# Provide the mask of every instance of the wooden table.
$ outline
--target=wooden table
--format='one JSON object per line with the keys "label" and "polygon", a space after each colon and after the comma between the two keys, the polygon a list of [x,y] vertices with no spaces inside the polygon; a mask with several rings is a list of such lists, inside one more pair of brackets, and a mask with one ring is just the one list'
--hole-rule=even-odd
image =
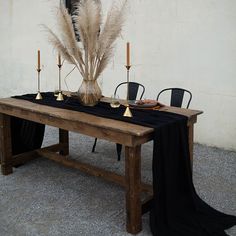
{"label": "wooden table", "polygon": [[[153,128],[151,128],[115,120],[99,117],[81,112],[74,111],[56,108],[38,104],[23,100],[11,98],[4,98],[0,100],[0,138],[1,170],[3,175],[7,175],[13,173],[13,166],[20,164],[39,156],[45,157],[69,167],[75,168],[90,174],[101,177],[125,187],[126,193],[126,225],[128,233],[136,234],[142,230],[142,222],[141,217],[147,210],[149,199],[141,203],[140,193],[144,191],[152,193],[152,186],[146,184],[141,182],[141,145],[153,139]],[[72,131],[122,144],[125,146],[125,177],[87,164],[68,159],[69,149],[68,131]],[[59,128],[59,143],[54,145],[29,152],[12,156],[11,143],[10,116],[22,118]],[[203,113],[200,111],[170,107],[163,107],[161,110],[182,114],[188,117],[189,141],[191,161],[193,156],[193,137],[194,125],[197,121],[197,115]]]}

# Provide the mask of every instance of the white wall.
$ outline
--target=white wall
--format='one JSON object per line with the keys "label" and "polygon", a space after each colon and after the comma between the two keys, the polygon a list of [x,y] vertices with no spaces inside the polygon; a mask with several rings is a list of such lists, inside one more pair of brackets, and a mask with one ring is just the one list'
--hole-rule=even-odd
{"label": "white wall", "polygon": [[[129,6],[126,23],[123,31],[122,38],[118,39],[115,56],[99,81],[102,87],[104,95],[110,96],[116,84],[126,79],[125,62],[125,45],[128,40],[131,44],[131,80],[143,83],[146,87],[147,92],[145,96],[149,98],[156,98],[157,92],[166,87],[184,87],[192,91],[193,99],[190,108],[203,110],[204,114],[199,117],[195,132],[195,141],[205,144],[236,150],[236,39],[236,0],[129,0]],[[48,43],[46,36],[39,24],[46,24],[54,29],[56,25],[53,10],[60,0],[0,0],[0,97],[5,97],[16,94],[36,92],[36,75],[37,49],[41,50],[42,63],[44,67],[42,73],[42,90],[54,90],[57,85],[56,53]],[[75,70],[68,80],[69,87],[72,91],[79,87],[81,80],[79,73]],[[109,0],[102,0],[104,7],[104,14],[113,1]],[[64,75],[72,68],[68,65],[63,68]]]}

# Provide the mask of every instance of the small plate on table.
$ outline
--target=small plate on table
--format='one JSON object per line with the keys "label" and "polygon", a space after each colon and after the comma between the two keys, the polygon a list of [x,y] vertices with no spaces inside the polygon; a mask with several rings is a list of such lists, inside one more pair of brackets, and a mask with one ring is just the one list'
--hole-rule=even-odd
{"label": "small plate on table", "polygon": [[138,100],[130,101],[129,104],[131,107],[140,108],[153,108],[157,106],[163,106],[163,105],[159,103],[159,102],[155,100],[146,99],[144,100]]}

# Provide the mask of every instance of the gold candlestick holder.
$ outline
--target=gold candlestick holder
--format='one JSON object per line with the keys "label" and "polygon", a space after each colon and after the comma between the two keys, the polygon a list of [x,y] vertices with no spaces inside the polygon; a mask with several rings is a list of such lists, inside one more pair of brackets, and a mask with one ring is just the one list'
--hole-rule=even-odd
{"label": "gold candlestick holder", "polygon": [[133,116],[129,107],[129,71],[131,67],[130,65],[127,65],[125,66],[127,70],[127,91],[126,104],[126,108],[124,113],[123,116],[128,117],[133,117]]}
{"label": "gold candlestick holder", "polygon": [[41,100],[42,98],[42,96],[40,92],[40,75],[41,69],[39,68],[37,69],[38,75],[38,90],[37,94],[35,98],[37,100]]}
{"label": "gold candlestick holder", "polygon": [[58,80],[59,84],[59,91],[57,97],[57,99],[55,100],[59,101],[63,101],[64,99],[61,89],[61,72],[62,64],[58,64],[59,72],[59,82]]}

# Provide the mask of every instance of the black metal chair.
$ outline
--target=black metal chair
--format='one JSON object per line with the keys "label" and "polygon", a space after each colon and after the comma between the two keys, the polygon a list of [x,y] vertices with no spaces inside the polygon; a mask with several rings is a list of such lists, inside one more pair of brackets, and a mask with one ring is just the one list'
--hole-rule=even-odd
{"label": "black metal chair", "polygon": [[[139,92],[140,90],[140,94],[139,99],[142,99],[143,95],[145,91],[145,87],[141,84],[136,82],[129,82],[128,89],[129,87],[129,96],[128,100],[136,100]],[[115,87],[114,95],[118,94],[119,90],[121,90],[122,87],[124,87],[123,91],[126,91],[127,87],[126,87],[128,82],[123,82],[119,84],[118,84],[116,88]]]}
{"label": "black metal chair", "polygon": [[[129,94],[128,100],[136,100],[138,95],[139,95],[139,99],[141,100],[145,91],[145,87],[141,84],[136,82],[129,82],[128,88],[129,90],[128,94]],[[114,95],[117,95],[119,90],[121,90],[122,87],[124,87],[124,90],[122,91],[126,91],[127,86],[126,88],[128,82],[123,82],[119,84],[118,84],[116,88],[115,89]],[[122,145],[117,143],[116,146],[116,148],[118,159],[119,162],[120,160],[122,148]],[[95,152],[96,145],[97,141],[97,139],[96,137],[93,145],[92,152]]]}
{"label": "black metal chair", "polygon": [[170,91],[171,92],[170,105],[171,106],[178,107],[182,107],[182,105],[184,97],[186,97],[186,99],[187,103],[186,108],[188,108],[192,99],[192,93],[189,91],[185,89],[181,88],[167,88],[162,90],[161,90],[157,96],[157,100],[159,101],[161,95],[163,95],[165,91],[166,92]]}

